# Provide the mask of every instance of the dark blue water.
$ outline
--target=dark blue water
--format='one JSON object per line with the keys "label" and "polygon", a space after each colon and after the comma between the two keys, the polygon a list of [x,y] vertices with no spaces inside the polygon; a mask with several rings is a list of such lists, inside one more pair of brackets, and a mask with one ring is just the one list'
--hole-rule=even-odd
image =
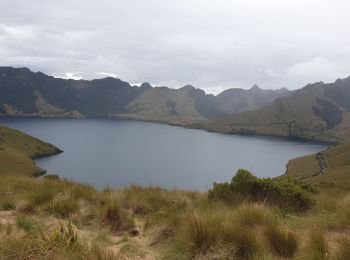
{"label": "dark blue water", "polygon": [[155,185],[167,188],[176,188],[196,190],[205,190],[211,187],[213,182],[229,181],[238,168],[246,168],[259,177],[273,177],[285,173],[285,167],[289,159],[317,152],[327,148],[327,145],[276,138],[226,135],[165,125],[144,122],[101,119],[21,119],[9,118],[0,119],[0,123],[23,131],[55,145],[65,151],[61,154],[37,160],[39,166],[63,177],[77,181],[91,184],[98,188],[109,187],[124,187],[130,184]]}

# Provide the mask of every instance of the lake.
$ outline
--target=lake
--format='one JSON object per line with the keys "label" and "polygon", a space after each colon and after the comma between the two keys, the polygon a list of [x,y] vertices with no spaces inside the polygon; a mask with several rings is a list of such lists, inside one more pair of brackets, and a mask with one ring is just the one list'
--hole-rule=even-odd
{"label": "lake", "polygon": [[18,129],[55,145],[64,151],[62,154],[43,158],[36,161],[39,166],[53,173],[72,180],[93,185],[97,188],[110,187],[123,187],[133,184],[160,186],[166,188],[177,188],[191,190],[206,190],[211,188],[213,182],[219,182],[230,181],[237,169],[244,168],[249,170],[259,177],[273,177],[284,174],[287,162],[293,158],[317,152],[326,149],[327,145],[316,143],[304,142],[280,138],[228,135],[147,122],[110,119],[51,119],[29,118],[1,118],[0,123]]}

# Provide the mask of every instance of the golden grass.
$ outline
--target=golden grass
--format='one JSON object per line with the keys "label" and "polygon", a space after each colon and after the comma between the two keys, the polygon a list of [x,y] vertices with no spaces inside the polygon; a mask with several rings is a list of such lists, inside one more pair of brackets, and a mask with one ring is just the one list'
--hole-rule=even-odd
{"label": "golden grass", "polygon": [[[121,190],[106,189],[98,192],[89,186],[73,183],[65,180],[37,179],[24,176],[2,175],[0,179],[0,201],[13,203],[17,207],[0,212],[0,259],[10,259],[14,257],[18,259],[94,259],[130,259],[139,258],[154,259],[157,254],[159,258],[180,259],[196,258],[201,259],[277,259],[281,258],[312,259],[326,255],[342,260],[347,254],[347,244],[350,238],[350,216],[344,208],[349,205],[350,191],[330,187],[322,188],[316,196],[316,205],[309,211],[295,215],[280,210],[264,204],[244,203],[237,206],[208,200],[206,193],[187,192],[178,190],[168,191],[161,188],[132,186]],[[129,230],[139,230],[135,237],[129,234]],[[59,210],[53,206],[58,202],[64,202]],[[74,206],[66,205],[67,201]]]}

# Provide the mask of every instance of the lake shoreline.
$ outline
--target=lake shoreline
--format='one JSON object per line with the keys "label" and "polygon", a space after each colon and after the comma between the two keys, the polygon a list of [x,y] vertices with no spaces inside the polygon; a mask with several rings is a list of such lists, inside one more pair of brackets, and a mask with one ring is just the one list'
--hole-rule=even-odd
{"label": "lake shoreline", "polygon": [[4,124],[56,145],[65,152],[57,156],[45,157],[36,161],[40,168],[46,169],[48,173],[57,173],[63,178],[71,179],[78,182],[91,184],[98,188],[109,186],[117,188],[128,187],[132,182],[145,186],[158,186],[168,189],[179,189],[205,191],[209,189],[214,181],[228,182],[232,177],[234,172],[240,168],[245,168],[253,172],[259,177],[268,177],[272,178],[283,175],[286,169],[286,165],[289,159],[319,152],[327,148],[323,143],[295,140],[284,137],[249,135],[235,135],[211,132],[201,129],[185,128],[180,126],[174,127],[164,124],[128,119],[102,118],[87,118],[83,120],[76,120],[57,118],[32,118],[14,117],[0,120]]}
{"label": "lake shoreline", "polygon": [[[182,122],[178,122],[177,119],[173,121],[158,119],[152,119],[137,117],[130,115],[124,114],[122,115],[117,115],[98,117],[91,116],[89,117],[84,116],[80,117],[60,116],[33,115],[0,115],[0,119],[3,118],[19,118],[48,119],[65,119],[74,120],[95,119],[118,120],[134,121],[138,121],[172,126],[181,127],[187,129],[201,130],[206,131],[212,133],[218,133],[220,134],[237,136],[264,137],[279,138],[286,139],[292,141],[320,144],[328,145],[332,146],[337,145],[343,142],[332,141],[328,141],[320,139],[305,138],[303,137],[272,134],[255,133],[239,132],[240,131],[235,132],[223,131],[210,129],[199,124],[205,120],[198,119],[191,122],[186,123]],[[184,121],[188,120],[188,118],[183,118]]]}

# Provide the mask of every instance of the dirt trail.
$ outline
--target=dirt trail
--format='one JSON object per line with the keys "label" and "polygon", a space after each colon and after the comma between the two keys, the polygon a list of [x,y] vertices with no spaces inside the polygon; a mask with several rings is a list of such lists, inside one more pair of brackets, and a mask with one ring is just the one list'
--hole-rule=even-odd
{"label": "dirt trail", "polygon": [[325,173],[326,173],[327,169],[328,168],[324,158],[322,154],[323,153],[317,153],[316,158],[319,161],[320,171],[314,175],[313,176],[321,175]]}
{"label": "dirt trail", "polygon": [[300,178],[301,180],[306,179],[317,176],[325,174],[327,171],[328,167],[326,163],[325,159],[322,153],[323,152],[318,152],[315,157],[318,161],[319,167],[319,171],[313,174],[304,176]]}

